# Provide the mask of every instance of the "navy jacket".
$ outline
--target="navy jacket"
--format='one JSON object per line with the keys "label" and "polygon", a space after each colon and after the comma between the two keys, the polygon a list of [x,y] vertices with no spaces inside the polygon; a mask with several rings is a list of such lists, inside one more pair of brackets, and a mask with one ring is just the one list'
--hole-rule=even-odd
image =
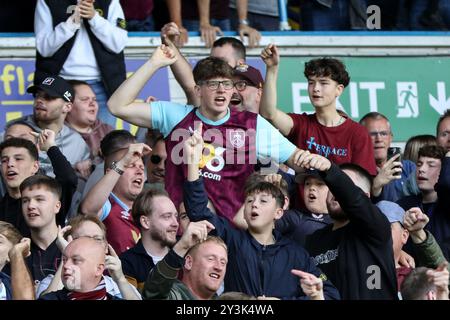
{"label": "navy jacket", "polygon": [[142,290],[149,274],[155,265],[151,256],[149,256],[142,244],[141,238],[136,245],[128,250],[122,253],[119,258],[120,258],[122,265],[123,272],[128,281],[138,288],[139,292],[142,292]]}
{"label": "navy jacket", "polygon": [[[282,237],[280,233],[274,231],[275,245],[262,245],[253,238],[250,233],[233,228],[226,219],[213,214],[207,207],[207,197],[203,184],[202,178],[192,182],[186,181],[184,185],[184,201],[189,218],[193,221],[207,220],[215,226],[214,233],[225,241],[228,247],[228,262],[225,280],[225,291],[239,291],[255,296],[277,297],[283,299],[307,299],[300,286],[300,279],[291,274],[291,269],[299,269],[326,280],[326,276],[315,265],[306,250],[289,239]],[[325,299],[339,299],[339,293],[327,279],[324,283],[324,293]]]}

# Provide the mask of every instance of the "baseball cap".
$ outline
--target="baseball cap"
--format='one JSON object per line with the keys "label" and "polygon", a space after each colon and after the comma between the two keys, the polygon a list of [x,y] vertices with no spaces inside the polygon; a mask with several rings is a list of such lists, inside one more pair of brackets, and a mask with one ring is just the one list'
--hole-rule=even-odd
{"label": "baseball cap", "polygon": [[235,76],[248,80],[251,85],[256,87],[258,88],[262,87],[262,86],[264,82],[263,78],[259,70],[249,65],[243,64],[236,66],[234,70],[234,76]]}
{"label": "baseball cap", "polygon": [[320,180],[323,180],[318,170],[312,169],[306,169],[305,171],[297,174],[295,178],[295,182],[299,184],[303,185],[305,181],[308,177],[312,177],[316,178]]}
{"label": "baseball cap", "polygon": [[68,102],[72,102],[74,98],[74,91],[71,85],[65,80],[61,77],[52,75],[46,77],[41,81],[36,81],[35,84],[27,89],[27,92],[35,94],[39,88],[40,89],[47,93],[50,96],[56,98],[61,98]]}
{"label": "baseball cap", "polygon": [[394,202],[383,200],[376,203],[376,205],[380,210],[387,218],[390,223],[399,222],[403,227],[403,221],[405,212],[404,209]]}

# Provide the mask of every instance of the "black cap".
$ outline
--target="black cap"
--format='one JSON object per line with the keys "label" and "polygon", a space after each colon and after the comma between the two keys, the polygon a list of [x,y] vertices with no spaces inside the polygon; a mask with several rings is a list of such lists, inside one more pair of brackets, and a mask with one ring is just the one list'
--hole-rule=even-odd
{"label": "black cap", "polygon": [[72,86],[65,80],[61,77],[57,76],[46,76],[42,81],[36,82],[36,84],[28,88],[27,92],[35,94],[39,88],[52,97],[58,98],[62,98],[64,100],[68,102],[73,102],[74,96],[74,91]]}
{"label": "black cap", "polygon": [[308,177],[312,177],[316,178],[320,180],[323,180],[318,170],[312,169],[305,169],[305,171],[297,174],[295,178],[295,182],[302,185]]}

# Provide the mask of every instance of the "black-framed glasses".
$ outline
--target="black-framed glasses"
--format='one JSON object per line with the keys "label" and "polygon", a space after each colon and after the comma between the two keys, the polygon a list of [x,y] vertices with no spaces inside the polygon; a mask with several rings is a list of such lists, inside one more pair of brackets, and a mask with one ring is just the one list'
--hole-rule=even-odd
{"label": "black-framed glasses", "polygon": [[247,86],[254,86],[251,83],[245,80],[239,80],[235,82],[234,83],[235,88],[239,91],[243,91],[245,90]]}
{"label": "black-framed glasses", "polygon": [[157,165],[158,164],[162,161],[162,158],[158,155],[151,155],[150,160],[153,164]]}
{"label": "black-framed glasses", "polygon": [[204,84],[211,90],[217,90],[221,83],[225,90],[231,90],[234,86],[234,84],[232,80],[225,80],[221,81],[217,80],[205,80],[207,81],[203,81],[199,82],[200,85]]}

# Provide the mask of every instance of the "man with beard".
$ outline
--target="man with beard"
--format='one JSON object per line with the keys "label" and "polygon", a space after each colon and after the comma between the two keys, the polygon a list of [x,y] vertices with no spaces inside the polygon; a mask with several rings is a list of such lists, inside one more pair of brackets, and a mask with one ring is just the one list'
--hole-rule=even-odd
{"label": "man with beard", "polygon": [[397,287],[390,222],[369,199],[371,187],[371,175],[356,164],[344,164],[340,166],[330,163],[329,167],[319,172],[329,188],[327,199],[327,206],[329,214],[333,221],[331,225],[317,231],[308,237],[306,241],[306,248],[317,264],[329,278],[338,289],[343,299],[397,299]]}
{"label": "man with beard", "polygon": [[132,206],[134,201],[143,188],[145,180],[144,166],[142,157],[150,152],[150,147],[142,143],[131,144],[126,148],[118,149],[105,158],[105,174],[90,190],[81,203],[80,208],[81,212],[86,215],[97,215],[107,228],[107,238],[108,242],[114,249],[118,255],[132,247],[136,244],[140,236],[139,230],[134,223],[129,211]]}
{"label": "man with beard", "polygon": [[[182,237],[159,263],[151,271],[145,283],[143,294],[144,299],[189,300],[208,300],[216,297],[216,293],[224,279],[228,261],[227,246],[221,238],[207,235],[215,227],[207,221],[199,221],[197,222],[191,222]],[[181,269],[183,273],[181,281],[176,279]]]}
{"label": "man with beard", "polygon": [[142,291],[145,282],[149,273],[158,262],[162,260],[169,250],[176,242],[176,237],[179,225],[178,220],[178,213],[173,203],[168,196],[166,192],[157,190],[150,189],[140,194],[133,203],[131,214],[136,225],[140,228],[141,238],[137,244],[132,248],[122,253],[120,256],[124,273],[129,282]]}
{"label": "man with beard", "polygon": [[[56,145],[75,169],[78,163],[83,161],[89,159],[89,148],[81,136],[75,131],[64,124],[65,119],[67,115],[71,110],[74,99],[74,92],[72,86],[62,78],[58,76],[48,76],[37,84],[27,89],[27,92],[32,93],[34,97],[34,102],[33,115],[28,115],[13,121],[11,124],[18,122],[24,122],[39,133],[45,129],[49,129],[55,132],[55,141]],[[41,173],[54,177],[52,164],[46,152],[39,152],[39,159]]]}
{"label": "man with beard", "polygon": [[232,107],[239,111],[249,111],[258,114],[262,93],[262,89],[264,81],[260,71],[252,66],[243,64],[234,68],[234,90],[230,103]]}

